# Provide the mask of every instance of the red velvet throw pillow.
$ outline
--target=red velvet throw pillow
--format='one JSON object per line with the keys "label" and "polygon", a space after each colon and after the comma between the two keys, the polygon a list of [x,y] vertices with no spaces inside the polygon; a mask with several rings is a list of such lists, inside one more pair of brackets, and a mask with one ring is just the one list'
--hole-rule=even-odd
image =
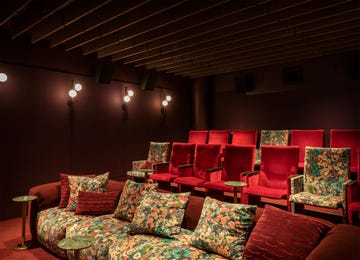
{"label": "red velvet throw pillow", "polygon": [[70,195],[70,190],[68,176],[80,176],[93,177],[97,176],[95,174],[83,175],[64,174],[59,174],[60,182],[61,182],[60,193],[60,202],[58,208],[65,208],[67,207]]}
{"label": "red velvet throw pillow", "polygon": [[254,228],[244,249],[244,257],[247,259],[305,259],[318,244],[323,237],[328,231],[330,227],[309,217],[291,213],[269,205],[266,205],[262,215]]}
{"label": "red velvet throw pillow", "polygon": [[77,206],[75,210],[75,214],[80,215],[100,215],[109,214],[113,213],[118,203],[120,193],[119,191],[105,192],[93,192],[79,191]]}

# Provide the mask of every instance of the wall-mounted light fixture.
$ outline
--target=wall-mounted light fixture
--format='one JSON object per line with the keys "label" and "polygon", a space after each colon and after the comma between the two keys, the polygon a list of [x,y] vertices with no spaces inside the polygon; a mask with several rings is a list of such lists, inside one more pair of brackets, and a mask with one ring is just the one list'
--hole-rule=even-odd
{"label": "wall-mounted light fixture", "polygon": [[0,73],[0,82],[2,82],[2,83],[7,81],[7,77],[8,78],[6,73]]}
{"label": "wall-mounted light fixture", "polygon": [[73,121],[74,113],[73,99],[77,96],[78,92],[82,90],[82,85],[80,83],[76,83],[74,82],[76,81],[72,80],[71,84],[71,88],[68,93],[68,94],[70,98],[67,103],[67,104],[70,109],[70,119],[71,123]]}
{"label": "wall-mounted light fixture", "polygon": [[129,87],[125,87],[125,91],[124,95],[123,100],[125,103],[123,103],[121,107],[122,109],[125,113],[125,119],[129,118],[128,117],[128,113],[127,102],[128,104],[131,100],[131,99],[134,95],[134,91],[130,89],[127,88]]}
{"label": "wall-mounted light fixture", "polygon": [[164,99],[162,100],[162,104],[161,113],[164,114],[166,113],[166,108],[171,100],[172,100],[172,97],[169,95],[165,95]]}

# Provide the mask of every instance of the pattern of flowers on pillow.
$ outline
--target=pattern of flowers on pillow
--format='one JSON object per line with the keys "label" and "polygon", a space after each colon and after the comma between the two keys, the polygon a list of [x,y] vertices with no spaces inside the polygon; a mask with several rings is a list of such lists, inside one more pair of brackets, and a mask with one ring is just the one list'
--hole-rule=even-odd
{"label": "pattern of flowers on pillow", "polygon": [[174,193],[166,193],[148,192],[144,193],[130,226],[131,233],[136,234],[150,234],[167,237],[179,234],[189,196],[190,196],[190,192],[173,194]]}
{"label": "pattern of flowers on pillow", "polygon": [[117,206],[114,212],[114,217],[120,219],[126,220],[128,221],[132,221],[137,207],[139,203],[141,196],[144,191],[148,191],[149,192],[157,190],[158,184],[156,183],[152,184],[144,183],[137,183],[131,180],[127,180],[125,184],[124,188],[122,192]]}
{"label": "pattern of flowers on pillow", "polygon": [[109,172],[105,173],[97,176],[93,178],[89,177],[77,176],[70,176],[68,177],[69,181],[70,193],[69,202],[67,206],[67,209],[71,210],[75,210],[77,205],[79,191],[84,191],[103,192],[107,191],[107,187],[109,175]]}
{"label": "pattern of flowers on pillow", "polygon": [[256,210],[256,206],[239,204],[227,203],[216,200],[209,197],[206,197],[198,224],[192,236],[191,243],[195,247],[217,253],[225,257],[232,259],[242,259],[243,250],[253,224],[253,218]]}

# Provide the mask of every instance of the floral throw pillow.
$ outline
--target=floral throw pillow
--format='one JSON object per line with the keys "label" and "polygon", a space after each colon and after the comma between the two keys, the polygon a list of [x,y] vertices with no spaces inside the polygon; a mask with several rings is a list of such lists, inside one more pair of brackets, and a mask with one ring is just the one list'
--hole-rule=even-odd
{"label": "floral throw pillow", "polygon": [[133,234],[151,234],[166,237],[171,237],[180,233],[182,223],[185,212],[185,208],[187,204],[190,192],[184,193],[176,193],[178,194],[170,193],[146,192],[141,199],[130,226],[130,232]]}
{"label": "floral throw pillow", "polygon": [[253,219],[256,210],[256,206],[250,205],[227,203],[216,200],[209,197],[206,197],[198,224],[191,238],[191,245],[197,248],[217,253],[225,257],[232,259],[242,259],[244,247],[253,225]]}
{"label": "floral throw pillow", "polygon": [[138,183],[131,180],[127,180],[125,184],[124,188],[122,192],[117,206],[114,212],[114,217],[120,219],[126,220],[128,221],[132,221],[134,215],[142,194],[145,191],[156,191],[158,187],[157,183],[152,184],[146,183]]}
{"label": "floral throw pillow", "polygon": [[77,176],[68,176],[69,181],[70,193],[69,201],[67,207],[67,209],[74,211],[76,208],[78,200],[78,195],[80,190],[81,191],[104,192],[107,191],[107,187],[109,175],[109,172],[102,174],[92,178],[91,177]]}

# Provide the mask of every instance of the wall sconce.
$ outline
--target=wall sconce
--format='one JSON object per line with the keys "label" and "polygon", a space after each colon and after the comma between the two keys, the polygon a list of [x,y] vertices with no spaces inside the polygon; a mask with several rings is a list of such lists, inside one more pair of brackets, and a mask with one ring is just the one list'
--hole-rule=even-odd
{"label": "wall sconce", "polygon": [[128,113],[127,102],[128,104],[131,100],[131,99],[134,95],[134,91],[130,89],[127,88],[129,87],[125,87],[125,94],[123,100],[125,103],[121,105],[122,110],[126,113],[125,115],[125,119],[129,118],[128,117]]}
{"label": "wall sconce", "polygon": [[75,83],[73,79],[71,83],[71,88],[68,93],[68,94],[70,98],[67,103],[70,109],[70,118],[71,122],[72,122],[74,115],[73,99],[77,96],[78,92],[82,90],[82,85],[79,83]]}
{"label": "wall sconce", "polygon": [[163,114],[167,113],[166,112],[166,107],[167,107],[169,103],[172,99],[170,95],[165,95],[164,100],[163,98],[161,112]]}
{"label": "wall sconce", "polygon": [[6,82],[8,77],[7,76],[5,73],[0,73],[0,81],[1,83]]}

